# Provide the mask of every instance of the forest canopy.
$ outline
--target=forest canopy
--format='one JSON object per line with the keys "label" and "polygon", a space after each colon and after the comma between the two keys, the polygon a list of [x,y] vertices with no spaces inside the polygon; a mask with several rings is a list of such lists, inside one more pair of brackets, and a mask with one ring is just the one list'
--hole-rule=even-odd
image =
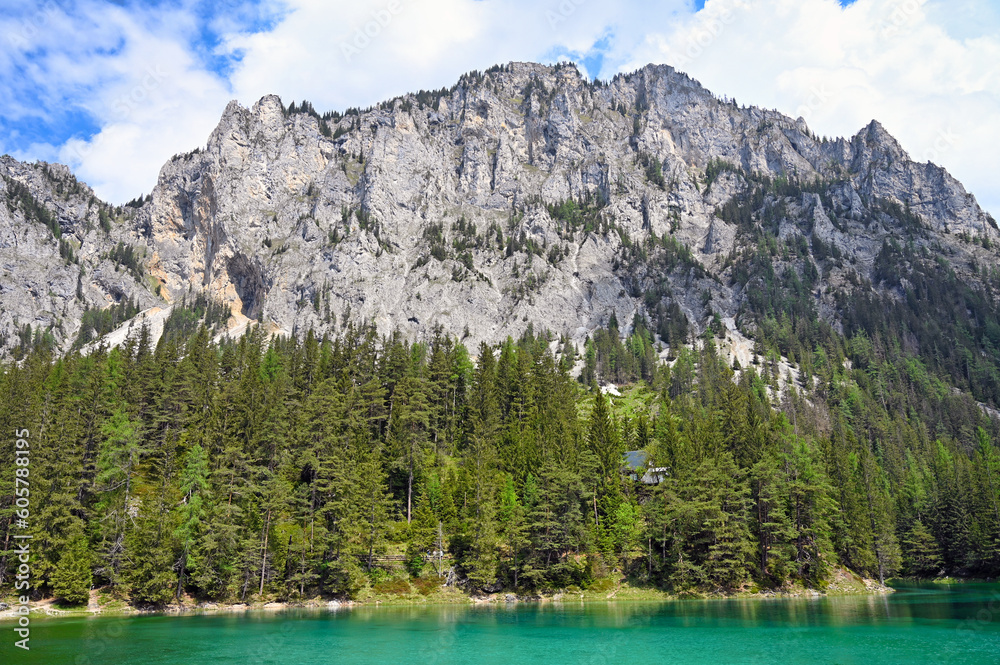
{"label": "forest canopy", "polygon": [[[349,598],[392,579],[424,580],[446,574],[472,592],[584,588],[612,574],[677,593],[803,586],[823,589],[838,566],[868,576],[996,575],[1000,570],[1000,461],[996,427],[970,395],[949,390],[917,357],[894,355],[860,332],[836,348],[839,358],[818,347],[802,380],[779,392],[782,377],[775,361],[733,369],[709,337],[659,363],[649,328],[639,320],[625,337],[615,321],[581,348],[582,381],[570,374],[579,354],[570,342],[528,332],[520,339],[470,350],[441,331],[419,344],[349,324],[338,338],[266,338],[259,327],[232,341],[213,343],[206,327],[185,326],[153,347],[147,334],[118,348],[55,358],[38,346],[21,361],[0,366],[0,413],[3,459],[13,459],[14,428],[30,429],[33,575],[36,592],[84,603],[92,586],[106,586],[136,604],[163,604],[183,595],[212,600],[323,597]],[[0,478],[0,529],[8,548],[0,554],[0,593],[13,589],[14,477],[6,472]],[[661,483],[643,484],[624,464],[625,451],[645,450],[647,465],[668,469]],[[607,397],[597,386],[608,379],[627,384],[622,397]]]}

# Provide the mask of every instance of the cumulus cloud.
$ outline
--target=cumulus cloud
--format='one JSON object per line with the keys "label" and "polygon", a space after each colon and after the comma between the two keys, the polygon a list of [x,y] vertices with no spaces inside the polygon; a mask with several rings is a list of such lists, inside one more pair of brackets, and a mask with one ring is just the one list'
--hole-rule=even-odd
{"label": "cumulus cloud", "polygon": [[[227,82],[206,70],[182,36],[198,29],[196,17],[188,12],[163,9],[137,12],[108,3],[92,2],[71,3],[50,1],[32,11],[25,11],[0,26],[0,34],[6,34],[7,42],[0,68],[3,73],[0,95],[17,102],[4,104],[10,120],[34,118],[56,136],[50,141],[41,140],[11,152],[17,157],[58,161],[68,164],[80,178],[92,186],[102,198],[120,203],[150,190],[163,163],[173,154],[203,144],[230,95]],[[80,132],[57,139],[63,122],[76,125]]]}
{"label": "cumulus cloud", "polygon": [[642,42],[644,29],[651,23],[664,25],[691,10],[689,0],[668,0],[651,5],[636,1],[611,4],[588,0],[484,0],[366,0],[338,4],[334,11],[324,0],[291,0],[285,20],[271,32],[233,37],[226,46],[246,54],[232,80],[236,95],[246,101],[274,91],[287,100],[307,98],[318,108],[341,109],[351,106],[366,106],[409,91],[450,86],[464,72],[514,60],[555,60],[561,55],[586,54],[603,38],[611,61],[621,61],[612,53],[625,52]]}
{"label": "cumulus cloud", "polygon": [[218,121],[220,112],[231,95],[224,81],[204,70],[180,42],[144,32],[140,27],[125,22],[122,26],[124,44],[121,55],[108,64],[117,68],[115,77],[95,92],[89,104],[104,122],[99,133],[86,139],[72,138],[59,149],[59,160],[67,164],[102,195],[113,201],[120,202],[149,191],[161,166],[174,154],[202,145]]}

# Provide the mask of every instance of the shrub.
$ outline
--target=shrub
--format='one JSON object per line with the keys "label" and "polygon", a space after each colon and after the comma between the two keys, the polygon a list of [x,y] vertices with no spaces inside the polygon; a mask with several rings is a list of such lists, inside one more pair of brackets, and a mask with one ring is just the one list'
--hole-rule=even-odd
{"label": "shrub", "polygon": [[378,594],[395,595],[404,595],[409,594],[412,590],[409,583],[405,580],[396,578],[377,583],[373,587],[373,591]]}
{"label": "shrub", "polygon": [[424,596],[428,596],[444,584],[445,578],[437,576],[430,576],[426,577],[422,577],[412,580],[412,583],[420,594]]}

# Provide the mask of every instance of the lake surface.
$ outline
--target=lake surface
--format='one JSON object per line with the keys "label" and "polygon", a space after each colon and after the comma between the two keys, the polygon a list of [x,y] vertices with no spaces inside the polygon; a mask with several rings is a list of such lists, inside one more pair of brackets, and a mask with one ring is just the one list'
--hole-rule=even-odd
{"label": "lake surface", "polygon": [[567,663],[827,663],[871,665],[929,663],[1000,663],[1000,584],[908,587],[888,596],[803,599],[757,599],[661,602],[571,603],[352,609],[335,611],[297,610],[275,613],[252,612],[227,615],[114,617],[32,620],[31,653],[13,648],[13,626],[1,623],[0,662],[57,665],[185,665],[205,663],[236,664],[472,663],[476,665],[538,663],[552,665]]}

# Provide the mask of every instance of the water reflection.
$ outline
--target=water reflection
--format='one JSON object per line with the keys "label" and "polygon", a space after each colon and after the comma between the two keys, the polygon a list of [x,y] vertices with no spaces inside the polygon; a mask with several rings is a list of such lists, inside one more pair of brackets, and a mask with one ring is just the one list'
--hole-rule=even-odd
{"label": "water reflection", "polygon": [[[329,621],[348,620],[354,623],[377,625],[409,622],[419,625],[429,621],[438,627],[472,624],[523,627],[550,626],[554,623],[592,629],[622,629],[641,628],[653,622],[674,624],[679,627],[722,626],[741,623],[765,626],[812,628],[891,623],[895,625],[925,622],[956,622],[981,618],[984,607],[1000,620],[1000,584],[968,584],[951,586],[923,584],[900,584],[893,594],[862,596],[745,598],[648,602],[616,602],[598,603],[564,602],[440,606],[382,607],[361,607],[329,614]],[[308,616],[310,611],[288,610],[296,616]]]}
{"label": "water reflection", "polygon": [[[899,592],[885,596],[702,600],[698,601],[581,603],[573,602],[395,607],[359,607],[337,611],[297,610],[178,617],[166,616],[56,620],[32,622],[32,651],[25,663],[94,663],[178,665],[197,662],[248,665],[259,663],[472,663],[476,665],[535,663],[774,663],[882,663],[997,662],[1000,651],[1000,585],[901,586]],[[35,652],[35,637],[46,650]]]}

